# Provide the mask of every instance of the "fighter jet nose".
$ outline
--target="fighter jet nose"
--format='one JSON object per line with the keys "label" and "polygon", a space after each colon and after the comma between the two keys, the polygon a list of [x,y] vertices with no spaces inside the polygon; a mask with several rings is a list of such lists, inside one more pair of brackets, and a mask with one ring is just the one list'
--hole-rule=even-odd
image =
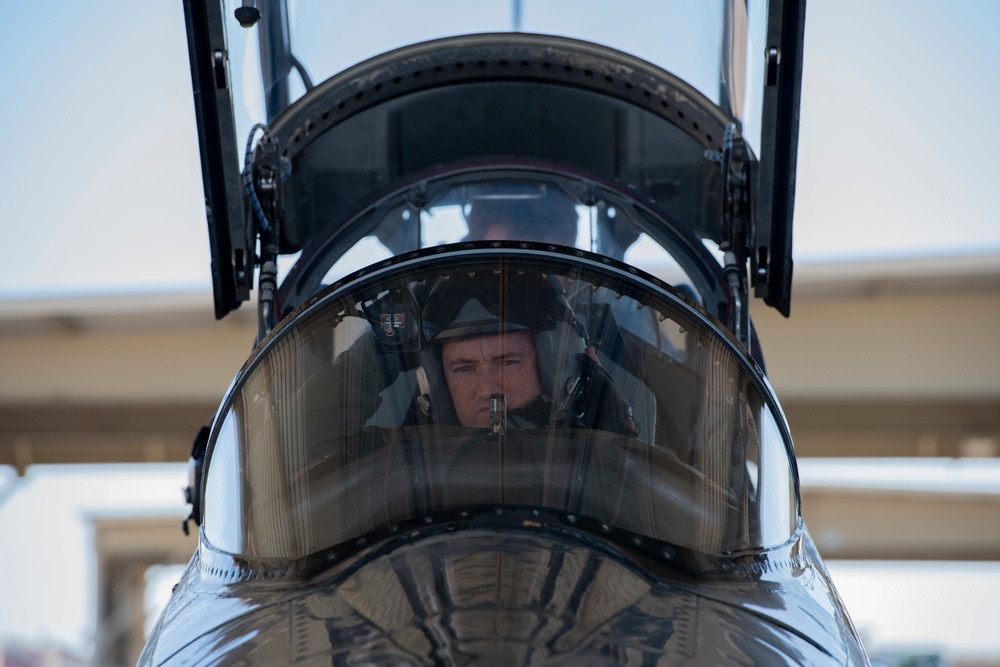
{"label": "fighter jet nose", "polygon": [[[286,591],[280,604],[246,605],[242,612],[172,655],[174,664],[306,665],[333,664],[408,665],[448,664],[521,665],[566,664],[580,665],[655,664],[768,665],[777,664],[848,665],[850,656],[831,654],[764,613],[753,613],[681,577],[655,579],[613,549],[590,545],[531,525],[522,531],[473,529],[431,534],[389,551],[376,545],[342,564],[321,583]],[[238,654],[240,661],[225,661]]]}

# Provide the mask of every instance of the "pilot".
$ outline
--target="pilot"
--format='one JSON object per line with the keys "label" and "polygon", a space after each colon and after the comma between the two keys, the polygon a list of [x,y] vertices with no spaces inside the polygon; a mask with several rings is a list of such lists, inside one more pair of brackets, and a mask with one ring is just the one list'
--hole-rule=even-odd
{"label": "pilot", "polygon": [[469,232],[465,240],[517,240],[575,246],[579,216],[574,201],[560,190],[549,187],[525,193],[520,191],[507,192],[497,185],[492,192],[472,199],[465,216]]}
{"label": "pilot", "polygon": [[425,346],[421,353],[422,377],[418,402],[423,412],[438,424],[507,430],[537,428],[594,428],[635,436],[638,430],[627,400],[599,363],[556,280],[529,272],[490,272],[487,276],[462,274],[439,278],[428,293],[422,313]]}
{"label": "pilot", "polygon": [[584,248],[596,244],[603,254],[622,260],[627,249],[639,239],[640,230],[626,215],[619,215],[614,206],[602,201],[592,207],[589,214],[593,227],[584,234],[585,239],[596,233],[596,237],[578,245],[579,212],[577,208],[579,202],[557,187],[540,185],[530,188],[526,185],[497,183],[472,195],[465,213],[468,233],[464,240],[517,240]]}

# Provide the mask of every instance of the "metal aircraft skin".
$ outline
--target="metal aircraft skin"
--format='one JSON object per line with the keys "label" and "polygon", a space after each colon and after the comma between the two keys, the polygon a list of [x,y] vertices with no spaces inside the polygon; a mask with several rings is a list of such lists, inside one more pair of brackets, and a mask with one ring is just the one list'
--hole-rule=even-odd
{"label": "metal aircraft skin", "polygon": [[[702,40],[722,72],[713,91],[697,88],[658,64],[591,41],[522,32],[480,33],[413,43],[364,61],[313,85],[313,61],[298,49],[285,3],[184,0],[213,260],[217,318],[241,305],[257,275],[259,338],[212,421],[194,441],[187,494],[199,535],[197,550],[145,645],[139,665],[868,665],[864,650],[801,516],[792,437],[764,371],[764,359],[748,314],[751,294],[789,314],[791,229],[805,2],[726,0],[716,33]],[[259,60],[263,122],[256,125],[233,110],[240,97],[228,61],[253,50]],[[277,262],[295,252],[294,265],[279,282]]]}

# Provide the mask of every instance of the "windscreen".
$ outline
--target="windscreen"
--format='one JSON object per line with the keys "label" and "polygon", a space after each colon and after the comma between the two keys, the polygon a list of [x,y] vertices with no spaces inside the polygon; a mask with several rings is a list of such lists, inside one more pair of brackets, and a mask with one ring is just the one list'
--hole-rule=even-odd
{"label": "windscreen", "polygon": [[209,543],[228,552],[258,559],[297,559],[350,541],[376,530],[445,510],[506,507],[542,508],[592,518],[608,526],[701,552],[726,553],[783,544],[795,531],[798,510],[788,445],[754,372],[731,341],[678,294],[650,277],[633,277],[627,267],[588,253],[555,253],[525,242],[496,249],[485,243],[423,251],[417,259],[400,258],[362,270],[287,320],[261,347],[238,377],[216,420],[208,462],[204,528]]}

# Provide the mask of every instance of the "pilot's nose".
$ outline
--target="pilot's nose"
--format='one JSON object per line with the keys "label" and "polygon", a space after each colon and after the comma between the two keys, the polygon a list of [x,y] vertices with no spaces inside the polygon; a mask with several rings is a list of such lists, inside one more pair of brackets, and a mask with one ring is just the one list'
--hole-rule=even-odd
{"label": "pilot's nose", "polygon": [[502,393],[503,380],[502,367],[491,365],[487,365],[479,375],[479,380],[477,389],[480,396],[488,397],[497,393]]}

